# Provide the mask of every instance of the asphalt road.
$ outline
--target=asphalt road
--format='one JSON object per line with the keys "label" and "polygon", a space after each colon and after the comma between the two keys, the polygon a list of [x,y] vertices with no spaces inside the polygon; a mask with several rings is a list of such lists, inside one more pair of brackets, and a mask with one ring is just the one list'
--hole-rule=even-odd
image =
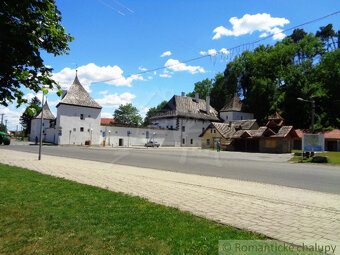
{"label": "asphalt road", "polygon": [[[340,194],[340,167],[335,166],[312,164],[297,164],[281,162],[274,162],[276,157],[280,158],[280,155],[257,154],[245,153],[222,152],[199,150],[163,149],[152,148],[146,149],[119,148],[101,149],[82,147],[43,146],[43,154],[96,161],[164,170],[201,175],[236,179],[292,187],[329,193]],[[24,144],[13,144],[9,146],[0,146],[0,148],[30,152],[35,153],[37,158],[38,146]]]}

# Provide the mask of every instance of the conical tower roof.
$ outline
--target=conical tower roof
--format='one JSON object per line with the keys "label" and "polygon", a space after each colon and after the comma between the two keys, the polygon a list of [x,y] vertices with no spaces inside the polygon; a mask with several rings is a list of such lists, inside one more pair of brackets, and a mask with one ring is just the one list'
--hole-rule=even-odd
{"label": "conical tower roof", "polygon": [[228,112],[232,111],[239,112],[245,112],[247,110],[242,101],[238,96],[236,92],[233,97],[220,111],[221,112]]}
{"label": "conical tower roof", "polygon": [[84,88],[79,81],[77,75],[76,76],[73,83],[62,100],[58,103],[57,107],[61,104],[73,105],[77,106],[95,108],[101,109],[102,108],[89,94]]}
{"label": "conical tower roof", "polygon": [[[46,100],[43,107],[43,119],[51,120],[55,119],[55,116],[53,114],[50,110],[48,105],[47,100]],[[34,118],[36,119],[40,119],[41,117],[42,111],[41,111],[35,115]]]}

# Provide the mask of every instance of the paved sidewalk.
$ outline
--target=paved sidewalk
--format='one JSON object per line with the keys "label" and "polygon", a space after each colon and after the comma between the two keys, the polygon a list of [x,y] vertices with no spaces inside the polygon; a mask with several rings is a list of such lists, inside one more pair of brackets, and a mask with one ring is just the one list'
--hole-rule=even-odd
{"label": "paved sidewalk", "polygon": [[36,154],[0,149],[0,162],[30,169],[46,174],[61,177],[81,183],[92,185],[145,198],[156,203],[178,208],[183,211],[228,225],[257,232],[282,241],[299,245],[305,244],[318,245],[326,244],[337,245],[336,253],[340,255],[340,196],[336,195],[280,186],[212,177],[194,175],[142,168],[90,161],[43,155],[42,161],[37,161]]}

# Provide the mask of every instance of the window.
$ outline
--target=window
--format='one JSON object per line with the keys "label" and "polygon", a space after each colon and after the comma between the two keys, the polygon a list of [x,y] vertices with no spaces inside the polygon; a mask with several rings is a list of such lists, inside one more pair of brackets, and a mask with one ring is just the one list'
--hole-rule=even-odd
{"label": "window", "polygon": [[185,138],[182,139],[182,144],[185,144]]}
{"label": "window", "polygon": [[241,120],[243,120],[243,116],[241,116]]}
{"label": "window", "polygon": [[215,128],[213,132],[214,132],[215,135],[216,131]]}
{"label": "window", "polygon": [[171,128],[172,131],[173,127],[172,124],[170,128]]}
{"label": "window", "polygon": [[76,128],[73,128],[73,131],[76,132]]}
{"label": "window", "polygon": [[89,119],[91,116],[92,115],[88,115]]}
{"label": "window", "polygon": [[82,114],[80,114],[80,119],[83,120],[84,120],[84,115]]}
{"label": "window", "polygon": [[204,132],[205,128],[202,128],[202,134]]}
{"label": "window", "polygon": [[210,129],[210,132],[213,133],[213,129]]}
{"label": "window", "polygon": [[209,146],[210,146],[210,139],[207,139],[206,141],[206,145]]}
{"label": "window", "polygon": [[193,143],[193,139],[191,139],[190,142],[191,146]]}
{"label": "window", "polygon": [[228,116],[226,116],[226,120],[228,120]]}
{"label": "window", "polygon": [[182,132],[185,132],[185,126],[182,126]]}
{"label": "window", "polygon": [[80,132],[84,132],[84,127],[80,127]]}

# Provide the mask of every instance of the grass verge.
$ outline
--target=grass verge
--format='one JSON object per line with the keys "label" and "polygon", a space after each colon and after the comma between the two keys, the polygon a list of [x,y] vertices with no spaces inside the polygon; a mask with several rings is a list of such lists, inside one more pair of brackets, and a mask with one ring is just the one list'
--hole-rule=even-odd
{"label": "grass verge", "polygon": [[[315,153],[315,155],[320,156],[327,156],[328,158],[328,163],[331,164],[340,164],[340,152],[325,152],[321,153]],[[295,162],[301,162],[302,157],[300,156],[294,156],[294,153],[297,152],[301,152],[301,150],[294,150],[292,151],[293,157],[288,161]],[[312,159],[311,157],[307,159],[305,157],[303,163],[311,163]]]}
{"label": "grass verge", "polygon": [[218,224],[180,211],[176,209],[155,204],[139,198],[117,193],[91,186],[80,184],[60,178],[56,178],[20,168],[0,164],[0,254],[218,254],[218,240],[266,240],[264,236]]}

